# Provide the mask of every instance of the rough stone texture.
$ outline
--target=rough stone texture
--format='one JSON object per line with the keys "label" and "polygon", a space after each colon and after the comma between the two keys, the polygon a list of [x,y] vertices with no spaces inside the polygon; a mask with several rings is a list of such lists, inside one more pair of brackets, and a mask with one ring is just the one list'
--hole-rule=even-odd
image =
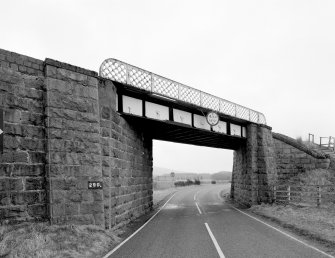
{"label": "rough stone texture", "polygon": [[325,169],[332,168],[331,158],[320,150],[311,148],[287,136],[276,133],[271,133],[270,128],[262,126],[252,125],[247,126],[247,132],[248,136],[246,145],[234,152],[233,175],[232,181],[231,196],[237,201],[244,204],[249,205],[262,202],[273,202],[273,186],[279,183],[282,183],[295,176],[306,171],[320,168]]}
{"label": "rough stone texture", "polygon": [[45,92],[45,84],[43,74],[43,62],[35,59],[0,49],[0,107],[4,112],[4,152],[0,156],[0,224],[24,221],[42,220],[47,217],[46,197],[45,162],[46,158],[45,139],[45,125],[44,114]]}
{"label": "rough stone texture", "polygon": [[[130,124],[116,112],[116,90],[112,82],[98,77],[96,72],[49,59],[42,61],[0,49],[0,106],[4,111],[4,152],[1,156],[0,168],[0,213],[1,223],[14,222],[49,218],[52,223],[67,223],[94,224],[108,228],[119,227],[151,209],[152,205],[152,139],[143,133],[140,127]],[[103,189],[88,190],[88,180],[103,181]]]}
{"label": "rough stone texture", "polygon": [[98,79],[89,71],[64,64],[53,60],[47,59],[45,63],[45,71],[47,95],[46,108],[46,114],[47,120],[46,124],[48,141],[47,144],[48,151],[47,166],[47,176],[49,184],[50,208],[50,214],[52,222],[57,223],[79,223],[100,225],[104,225],[103,194],[103,189],[88,190],[88,181],[93,180],[102,181],[102,164],[100,140],[100,128],[98,94]]}
{"label": "rough stone texture", "polygon": [[138,125],[133,125],[127,121],[116,112],[116,89],[112,82],[108,80],[102,80],[99,86],[99,95],[101,127],[102,166],[104,185],[109,186],[104,189],[104,202],[105,228],[117,228],[128,222],[149,211],[152,207],[152,139],[143,132]]}
{"label": "rough stone texture", "polygon": [[281,142],[287,143],[289,145],[303,152],[308,154],[313,157],[319,159],[324,159],[329,158],[326,154],[317,148],[311,148],[310,146],[306,146],[305,144],[294,139],[290,137],[278,133],[274,133],[274,131],[272,134],[273,138]]}
{"label": "rough stone texture", "polygon": [[276,184],[277,178],[274,147],[273,141],[271,133],[271,128],[253,124],[247,126],[247,143],[234,152],[233,173],[231,191],[231,197],[236,201],[246,205],[249,205],[262,202],[271,202],[273,198],[273,186]]}
{"label": "rough stone texture", "polygon": [[[290,138],[290,142],[282,138],[277,138],[275,135],[274,141],[275,145],[276,159],[278,178],[278,182],[284,182],[292,177],[309,170],[317,169],[321,168],[324,169],[328,169],[330,164],[330,159],[326,157],[323,153],[318,153],[319,151],[314,150],[313,152],[309,151],[303,151],[305,149],[297,148],[296,143],[292,144],[291,142],[296,140]],[[318,154],[313,155],[315,153]]]}
{"label": "rough stone texture", "polygon": [[26,74],[30,75],[39,76],[43,77],[43,61],[33,58],[16,53],[1,49],[0,50],[0,67],[9,69],[14,72],[18,72],[22,74]]}

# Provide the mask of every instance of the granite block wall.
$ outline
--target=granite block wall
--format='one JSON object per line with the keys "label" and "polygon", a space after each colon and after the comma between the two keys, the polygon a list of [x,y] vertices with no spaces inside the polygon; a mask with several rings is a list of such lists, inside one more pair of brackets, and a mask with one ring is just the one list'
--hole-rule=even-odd
{"label": "granite block wall", "polygon": [[248,136],[246,144],[242,146],[234,152],[233,173],[231,191],[231,197],[235,200],[246,205],[250,205],[265,202],[273,202],[273,186],[283,183],[299,174],[309,170],[318,169],[327,169],[331,168],[331,158],[318,149],[309,147],[287,136],[271,132],[271,128],[264,126],[260,126],[251,124],[247,128],[247,132]]}
{"label": "granite block wall", "polygon": [[104,209],[106,228],[116,228],[121,226],[151,210],[152,206],[152,138],[141,130],[141,126],[132,124],[122,117],[116,111],[116,89],[112,82],[108,80],[101,80],[99,88],[100,117],[101,131],[102,161],[102,166],[104,185],[109,186],[104,189]]}
{"label": "granite block wall", "polygon": [[52,60],[46,59],[45,63],[46,99],[46,117],[47,147],[47,162],[46,167],[49,196],[50,218],[53,223],[74,223],[104,225],[103,194],[103,189],[88,189],[88,180],[102,181],[102,165],[100,138],[99,104],[98,99],[98,78],[95,72],[72,66]]}
{"label": "granite block wall", "polygon": [[4,149],[2,154],[0,154],[0,224],[5,223],[15,223],[23,221],[40,220],[47,218],[47,198],[45,172],[46,152],[46,147],[45,118],[44,114],[45,108],[45,79],[43,75],[43,62],[39,60],[0,49],[0,108],[3,112],[4,128],[3,140]]}
{"label": "granite block wall", "polygon": [[273,192],[272,190],[277,181],[277,175],[275,159],[274,145],[271,133],[271,128],[266,126],[252,124],[247,125],[247,139],[246,144],[241,146],[238,150],[234,151],[234,156],[232,182],[231,189],[231,197],[236,201],[245,205],[250,205],[262,202],[271,202],[273,198]]}
{"label": "granite block wall", "polygon": [[294,177],[300,173],[304,173],[305,171],[317,169],[328,169],[332,160],[323,153],[315,149],[308,148],[302,144],[291,138],[277,134],[273,134],[275,148],[277,172],[278,176],[278,182],[282,183],[293,177]]}
{"label": "granite block wall", "polygon": [[[4,113],[4,153],[0,154],[0,224],[13,223],[25,221],[48,220],[52,223],[92,224],[107,228],[116,228],[125,224],[150,210],[152,206],[152,139],[142,131],[140,126],[127,121],[116,112],[116,89],[112,82],[99,77],[95,72],[50,59],[43,61],[0,49],[0,107]],[[103,189],[88,189],[88,181],[102,182]]]}

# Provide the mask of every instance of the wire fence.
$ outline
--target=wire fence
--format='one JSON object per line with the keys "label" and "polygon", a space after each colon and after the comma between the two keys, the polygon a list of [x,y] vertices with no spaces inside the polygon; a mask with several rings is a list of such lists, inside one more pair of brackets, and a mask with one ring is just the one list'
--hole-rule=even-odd
{"label": "wire fence", "polygon": [[323,205],[335,204],[335,186],[333,185],[278,185],[274,187],[274,199],[276,203],[281,204],[293,204],[305,206],[315,206],[319,207]]}
{"label": "wire fence", "polygon": [[218,112],[227,115],[235,117],[252,122],[260,124],[266,124],[265,116],[261,113],[229,101],[198,90],[180,83],[131,65],[115,59],[107,59],[101,64],[99,72],[100,76],[122,83],[171,99],[181,101]]}

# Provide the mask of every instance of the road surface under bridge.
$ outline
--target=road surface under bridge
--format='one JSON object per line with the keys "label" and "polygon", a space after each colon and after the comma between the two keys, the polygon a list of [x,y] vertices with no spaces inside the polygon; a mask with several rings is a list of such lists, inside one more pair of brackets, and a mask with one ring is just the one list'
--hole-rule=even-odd
{"label": "road surface under bridge", "polygon": [[190,187],[179,191],[170,199],[159,213],[137,233],[110,252],[105,258],[123,257],[132,258],[154,258],[158,257],[165,258],[175,257],[210,258],[216,257],[237,258],[254,258],[285,257],[296,258],[333,257],[294,237],[288,237],[284,231],[277,230],[270,225],[252,217],[246,213],[240,211],[224,201],[220,195],[221,191],[229,192],[229,184],[225,185]]}

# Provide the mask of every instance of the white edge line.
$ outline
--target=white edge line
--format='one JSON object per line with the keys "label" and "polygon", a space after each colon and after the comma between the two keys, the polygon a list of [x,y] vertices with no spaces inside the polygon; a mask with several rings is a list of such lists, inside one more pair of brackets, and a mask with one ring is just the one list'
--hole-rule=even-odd
{"label": "white edge line", "polygon": [[138,229],[132,234],[117,246],[112,250],[104,256],[103,257],[103,258],[107,258],[115,252],[121,247],[128,241],[133,237],[142,229],[161,211],[166,205],[174,196],[177,192],[175,192],[166,202],[151,218]]}
{"label": "white edge line", "polygon": [[196,206],[198,210],[199,214],[202,214],[201,210],[197,202],[195,202]]}
{"label": "white edge line", "polygon": [[257,218],[246,213],[231,205],[231,207],[243,214],[265,225],[273,229],[290,238],[312,249],[323,254],[323,255],[327,256],[331,258],[335,258],[335,257],[322,251],[317,248],[306,243],[294,237],[289,234],[278,229]]}
{"label": "white edge line", "polygon": [[225,257],[216,239],[207,223],[205,223],[205,225],[210,236],[212,241],[213,242],[216,249],[218,253],[220,258],[225,258]]}

